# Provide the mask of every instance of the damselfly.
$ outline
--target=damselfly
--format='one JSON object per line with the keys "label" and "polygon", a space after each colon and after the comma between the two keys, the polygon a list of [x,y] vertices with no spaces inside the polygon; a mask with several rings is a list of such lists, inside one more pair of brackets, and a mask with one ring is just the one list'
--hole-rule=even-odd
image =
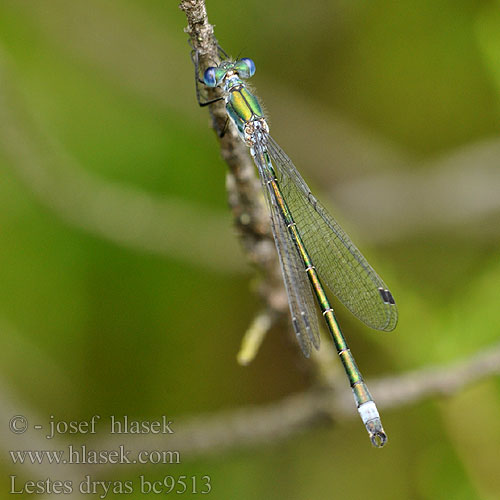
{"label": "damselfly", "polygon": [[[313,195],[292,162],[270,135],[268,124],[257,99],[245,84],[245,80],[254,75],[255,65],[251,59],[243,58],[232,60],[221,50],[224,60],[218,65],[205,70],[201,80],[195,55],[197,95],[201,106],[224,99],[228,118],[236,127],[241,138],[249,148],[259,173],[270,214],[272,229],[288,298],[293,327],[303,353],[308,357],[313,347],[318,349],[320,341],[318,321],[314,303],[314,295],[319,306],[351,385],[358,411],[373,444],[382,448],[387,439],[378,411],[342,333],[322,284],[324,282],[334,294],[353,314],[370,327],[391,332],[397,324],[397,309],[391,292],[337,223]],[[223,97],[205,102],[200,101],[199,83],[222,89]]]}

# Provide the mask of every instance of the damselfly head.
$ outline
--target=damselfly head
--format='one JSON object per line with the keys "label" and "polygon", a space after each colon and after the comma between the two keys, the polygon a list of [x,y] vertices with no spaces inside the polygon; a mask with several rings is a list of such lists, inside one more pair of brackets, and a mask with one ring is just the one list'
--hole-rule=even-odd
{"label": "damselfly head", "polygon": [[250,58],[243,58],[234,62],[224,61],[217,67],[210,67],[205,70],[203,77],[203,82],[209,87],[216,87],[222,83],[226,77],[236,74],[240,77],[246,79],[254,75],[255,71],[255,64]]}

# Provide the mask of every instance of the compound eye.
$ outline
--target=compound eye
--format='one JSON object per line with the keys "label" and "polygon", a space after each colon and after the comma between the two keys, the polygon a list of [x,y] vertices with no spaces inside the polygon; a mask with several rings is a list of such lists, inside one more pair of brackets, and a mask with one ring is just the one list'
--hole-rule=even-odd
{"label": "compound eye", "polygon": [[252,59],[246,58],[242,58],[235,63],[235,68],[239,75],[243,78],[248,78],[252,77],[255,73],[255,65]]}
{"label": "compound eye", "polygon": [[216,72],[216,68],[214,67],[208,67],[204,73],[203,78],[203,82],[209,87],[215,87],[217,84]]}

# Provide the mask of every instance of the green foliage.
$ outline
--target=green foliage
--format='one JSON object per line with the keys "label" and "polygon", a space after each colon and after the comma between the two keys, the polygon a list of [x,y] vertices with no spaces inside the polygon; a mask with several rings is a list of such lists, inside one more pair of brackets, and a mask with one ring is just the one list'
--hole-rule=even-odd
{"label": "green foliage", "polygon": [[[239,341],[260,306],[252,291],[252,273],[245,261],[234,258],[236,246],[224,189],[225,170],[205,109],[197,109],[184,17],[174,3],[157,0],[20,2],[9,0],[0,3],[0,75],[10,111],[0,116],[0,285],[1,373],[15,399],[38,415],[77,419],[116,413],[146,420],[166,413],[181,425],[184,416],[274,400],[308,386],[301,357],[286,329],[270,332],[255,363],[244,369],[235,364]],[[206,6],[221,45],[232,54],[252,57],[257,66],[255,85],[270,114],[273,134],[325,201],[335,183],[379,172],[380,158],[373,161],[360,136],[389,150],[383,173],[426,172],[437,154],[445,156],[461,147],[498,136],[500,77],[500,18],[498,2],[326,2],[252,1],[231,3],[213,0]],[[446,400],[425,402],[383,413],[390,444],[382,451],[372,449],[358,420],[317,429],[276,444],[262,445],[213,458],[182,457],[182,464],[167,470],[168,474],[212,474],[213,498],[269,499],[350,498],[494,499],[500,497],[500,486],[488,464],[495,461],[499,443],[499,385],[490,380]],[[490,213],[435,230],[420,229],[410,238],[398,235],[383,245],[367,242],[363,245],[394,292],[401,314],[399,328],[392,334],[371,333],[340,308],[340,318],[365,375],[391,375],[431,364],[450,364],[498,341],[500,331],[498,308],[500,281],[498,214]],[[132,200],[182,200],[195,214],[172,235],[161,224],[156,231],[171,245],[160,251],[141,244],[144,234],[115,234],[106,224],[116,206],[107,195],[111,185]],[[84,208],[64,208],[65,179],[78,177],[84,171],[103,191],[74,193],[101,199],[103,211],[91,217]],[[345,143],[367,160],[361,169],[331,145],[330,140]],[[2,140],[15,124],[23,133],[21,150],[34,153],[25,157],[12,153],[13,139]],[[182,247],[185,235],[216,234],[212,245]],[[142,472],[162,477],[166,468],[152,466]],[[207,265],[200,252],[210,255],[223,265]],[[403,166],[388,161],[403,152]],[[13,472],[10,463],[2,466],[4,477]],[[349,213],[338,213],[340,219],[349,221]],[[124,466],[117,474],[130,478]],[[326,139],[315,148],[317,136]]]}

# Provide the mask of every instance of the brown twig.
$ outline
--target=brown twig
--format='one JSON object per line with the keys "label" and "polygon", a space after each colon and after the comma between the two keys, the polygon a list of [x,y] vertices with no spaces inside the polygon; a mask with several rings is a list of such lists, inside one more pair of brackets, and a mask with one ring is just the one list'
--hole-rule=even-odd
{"label": "brown twig", "polygon": [[[266,405],[243,408],[187,418],[174,419],[174,433],[162,436],[157,434],[130,436],[119,435],[107,440],[99,439],[87,443],[89,448],[107,450],[123,445],[134,455],[140,450],[155,449],[176,450],[181,454],[183,461],[202,455],[218,454],[239,447],[278,442],[318,425],[322,422],[340,421],[358,417],[352,403],[352,396],[347,389],[342,393],[329,390],[309,390]],[[405,405],[414,404],[423,399],[441,395],[451,396],[466,386],[492,375],[500,375],[500,344],[496,344],[463,361],[447,366],[430,366],[399,375],[370,380],[370,386],[381,409],[397,408]],[[44,420],[13,400],[0,380],[0,413],[6,421],[15,414],[29,415],[32,422],[39,422]],[[29,445],[19,442],[19,436],[14,440],[2,442],[1,449],[16,448],[44,449],[43,443],[31,434],[26,438],[31,440]],[[68,444],[64,440],[54,439],[53,446],[63,450]],[[40,472],[39,465],[23,465],[31,472]],[[109,473],[110,465],[99,466],[99,471]],[[74,475],[83,474],[83,469],[74,471]]]}
{"label": "brown twig", "polygon": [[[283,440],[315,426],[322,422],[340,421],[358,417],[352,402],[352,395],[348,389],[344,391],[334,391],[327,388],[323,390],[311,390],[289,396],[283,400],[266,405],[242,408],[208,415],[201,415],[185,420],[180,419],[174,433],[163,441],[156,436],[142,437],[132,444],[132,449],[138,449],[164,445],[171,449],[179,450],[186,458],[223,452],[233,448],[255,445]],[[500,375],[500,344],[496,344],[468,359],[449,366],[430,366],[403,374],[370,380],[370,386],[380,409],[394,408],[416,403],[421,400],[434,396],[445,395],[449,396],[459,391],[465,386],[491,375]],[[117,444],[113,441],[105,443],[104,448],[112,448]]]}
{"label": "brown twig", "polygon": [[[218,133],[222,156],[229,167],[226,185],[228,193],[229,204],[248,260],[260,270],[261,274],[259,293],[267,308],[265,312],[271,320],[270,324],[283,317],[287,310],[287,300],[281,275],[270,227],[270,220],[255,169],[246,147],[239,138],[235,129],[227,120],[227,116],[223,100],[209,106],[212,119],[212,126],[216,132],[226,130],[222,137]],[[188,26],[185,30],[189,35],[192,48],[197,53],[201,74],[208,66],[212,66],[219,61],[218,43],[214,35],[213,25],[209,25],[204,0],[183,0],[179,6],[187,15]],[[220,89],[210,89],[208,97],[212,99],[220,96]]]}

